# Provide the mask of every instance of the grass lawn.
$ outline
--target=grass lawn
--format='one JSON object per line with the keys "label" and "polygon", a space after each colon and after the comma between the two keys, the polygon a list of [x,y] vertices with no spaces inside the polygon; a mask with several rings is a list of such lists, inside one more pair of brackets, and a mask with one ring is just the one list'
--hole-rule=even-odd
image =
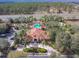
{"label": "grass lawn", "polygon": [[22,51],[10,51],[8,55],[8,58],[16,58],[23,57],[27,57],[27,53]]}

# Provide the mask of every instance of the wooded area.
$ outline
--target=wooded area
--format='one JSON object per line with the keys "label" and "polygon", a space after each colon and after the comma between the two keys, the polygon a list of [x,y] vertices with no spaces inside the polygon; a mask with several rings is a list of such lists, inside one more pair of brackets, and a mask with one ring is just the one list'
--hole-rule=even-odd
{"label": "wooded area", "polygon": [[8,3],[2,4],[0,4],[0,13],[1,15],[6,14],[32,14],[37,11],[40,10],[41,11],[45,11],[49,12],[49,8],[51,7],[60,8],[60,7],[64,9],[65,10],[69,8],[69,9],[72,8],[71,5],[63,3],[57,2],[55,3],[14,3],[10,4],[12,3],[6,4]]}

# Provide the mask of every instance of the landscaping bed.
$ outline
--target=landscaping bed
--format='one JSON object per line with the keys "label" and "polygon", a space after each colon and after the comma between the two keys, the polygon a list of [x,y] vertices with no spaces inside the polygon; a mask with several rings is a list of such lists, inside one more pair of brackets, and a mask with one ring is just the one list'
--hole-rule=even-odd
{"label": "landscaping bed", "polygon": [[22,51],[26,52],[31,53],[29,52],[41,53],[46,53],[48,51],[46,49],[42,48],[26,48]]}

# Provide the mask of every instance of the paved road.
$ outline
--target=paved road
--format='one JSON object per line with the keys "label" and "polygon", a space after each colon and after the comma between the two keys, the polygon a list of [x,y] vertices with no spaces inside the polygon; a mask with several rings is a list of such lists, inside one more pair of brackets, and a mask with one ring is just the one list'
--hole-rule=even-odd
{"label": "paved road", "polygon": [[30,14],[22,15],[24,14],[16,15],[0,15],[0,19],[7,20],[9,19],[7,18],[13,18],[13,19],[24,16],[24,17],[33,16],[37,18],[38,20],[41,16],[48,15],[58,15],[64,17],[66,19],[73,19],[71,18],[79,19],[79,13],[72,13],[68,14],[70,13],[65,13],[59,14],[53,13],[55,14],[32,14],[28,15]]}

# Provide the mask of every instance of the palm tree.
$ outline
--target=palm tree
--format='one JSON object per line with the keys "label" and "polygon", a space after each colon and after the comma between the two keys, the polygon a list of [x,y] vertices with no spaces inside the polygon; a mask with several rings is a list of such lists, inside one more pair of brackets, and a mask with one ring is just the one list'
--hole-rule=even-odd
{"label": "palm tree", "polygon": [[27,21],[28,23],[36,20],[37,19],[32,16],[28,16],[30,17],[27,17]]}
{"label": "palm tree", "polygon": [[49,20],[47,15],[43,16],[40,18],[41,21],[46,22]]}

